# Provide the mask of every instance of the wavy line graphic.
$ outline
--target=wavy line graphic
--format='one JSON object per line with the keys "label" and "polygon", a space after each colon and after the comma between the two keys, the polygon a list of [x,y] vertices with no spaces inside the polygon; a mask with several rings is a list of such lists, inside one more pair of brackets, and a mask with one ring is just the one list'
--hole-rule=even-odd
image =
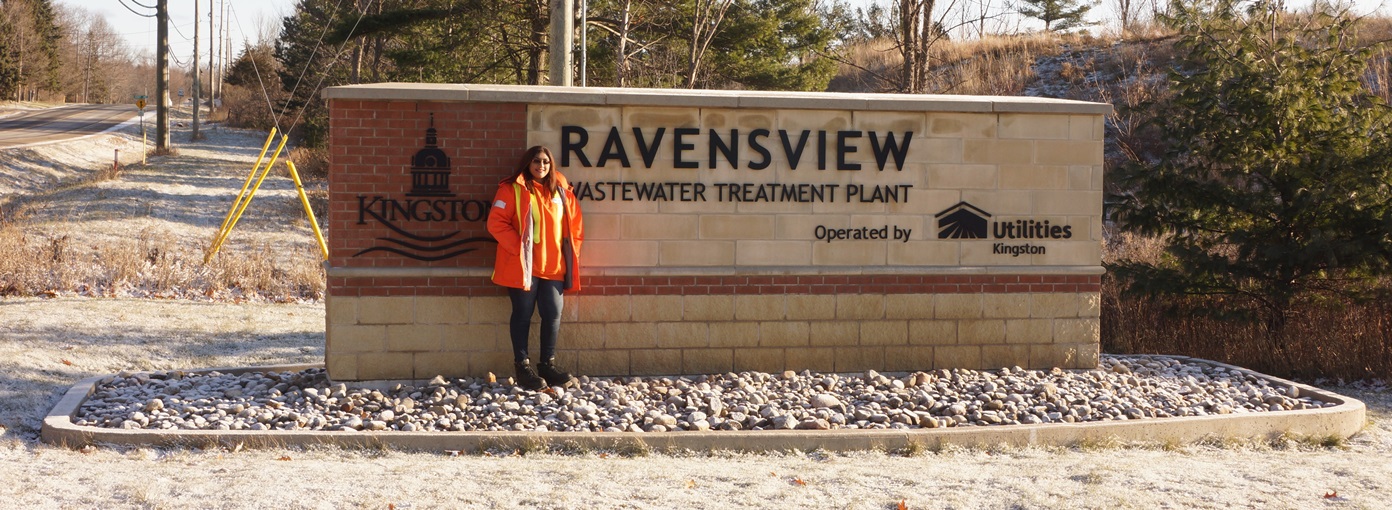
{"label": "wavy line graphic", "polygon": [[[380,251],[396,254],[416,260],[430,262],[448,259],[480,249],[475,247],[454,251],[440,255],[429,256],[388,246],[374,246],[355,253],[352,257],[357,257],[368,253]],[[389,238],[378,238],[378,240],[393,243],[420,252],[437,252],[454,248],[462,245],[480,242],[497,242],[491,238],[479,237],[473,237],[437,247],[418,246],[405,241]]]}
{"label": "wavy line graphic", "polygon": [[448,253],[442,255],[430,257],[422,256],[394,248],[388,247],[373,247],[362,250],[353,256],[356,257],[368,253],[378,251],[384,251],[401,255],[412,259],[429,262],[443,260],[467,253],[478,250],[475,248],[471,248]]}
{"label": "wavy line graphic", "polygon": [[496,240],[486,237],[473,237],[453,242],[445,245],[434,247],[423,246],[414,244],[401,240],[390,238],[378,238],[378,240],[393,243],[413,250],[425,252],[437,252],[453,248],[458,246],[475,242],[489,242],[496,243]]}

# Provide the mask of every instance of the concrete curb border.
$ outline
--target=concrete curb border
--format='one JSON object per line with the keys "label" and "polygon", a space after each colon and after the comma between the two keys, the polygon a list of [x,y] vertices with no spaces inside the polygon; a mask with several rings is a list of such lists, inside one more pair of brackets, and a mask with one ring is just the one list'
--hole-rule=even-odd
{"label": "concrete curb border", "polygon": [[[240,445],[254,447],[329,445],[348,448],[390,448],[406,450],[478,452],[492,448],[531,449],[547,445],[562,445],[580,448],[624,451],[719,450],[746,451],[828,450],[837,452],[870,450],[935,449],[948,445],[971,446],[1007,446],[1149,443],[1186,444],[1208,439],[1244,439],[1288,437],[1313,439],[1348,438],[1366,426],[1366,406],[1359,400],[1230,365],[1195,358],[1169,356],[1182,361],[1198,362],[1240,371],[1276,384],[1296,386],[1304,396],[1339,405],[1320,409],[1126,421],[899,430],[761,431],[672,432],[654,433],[498,432],[405,432],[130,430],[77,426],[71,421],[103,375],[84,379],[71,388],[44,419],[40,438],[46,443],[71,448],[94,444],[203,447]],[[188,372],[297,371],[322,365],[315,364],[192,370]]]}

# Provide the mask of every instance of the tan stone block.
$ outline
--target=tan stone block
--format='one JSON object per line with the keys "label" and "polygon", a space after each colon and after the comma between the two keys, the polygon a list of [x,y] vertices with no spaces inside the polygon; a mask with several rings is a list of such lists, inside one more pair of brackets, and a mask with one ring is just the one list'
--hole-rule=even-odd
{"label": "tan stone block", "polygon": [[838,229],[850,227],[850,217],[845,215],[787,214],[781,214],[776,217],[775,224],[776,239],[785,240],[804,240],[814,238],[814,232],[818,226]]}
{"label": "tan stone block", "polygon": [[584,350],[591,349],[602,349],[607,335],[605,323],[580,323],[578,324],[563,324],[561,338],[558,342],[558,347],[572,348]]}
{"label": "tan stone block", "polygon": [[740,349],[734,351],[733,360],[733,370],[737,372],[748,371],[757,371],[771,373],[779,373],[786,369],[785,349],[779,348],[757,348],[755,349]]}
{"label": "tan stone block", "polygon": [[353,354],[331,354],[326,354],[325,364],[328,374],[329,379],[335,381],[348,381],[359,380],[357,365],[357,355]]}
{"label": "tan stone block", "polygon": [[1068,368],[1079,364],[1077,347],[1073,344],[1035,344],[1029,346],[1030,352],[1030,366],[1025,368],[1041,370],[1053,368]]}
{"label": "tan stone block", "polygon": [[[699,109],[693,108],[660,107],[640,106],[624,107],[622,113],[624,126],[653,126],[646,129],[651,130],[658,126],[669,128],[664,141],[670,141],[672,128],[700,128]],[[654,136],[654,133],[645,131],[645,136]]]}
{"label": "tan stone block", "polygon": [[[962,200],[993,215],[991,219],[995,221],[1013,221],[1017,219],[1032,219],[1036,216],[1032,206],[1034,197],[1039,191],[1011,190],[961,190]],[[1016,218],[1010,217],[1019,215],[1023,218]]]}
{"label": "tan stone block", "polygon": [[698,215],[666,214],[655,215],[638,214],[622,216],[622,238],[626,240],[684,240],[697,238],[698,232]]}
{"label": "tan stone block", "polygon": [[736,242],[736,264],[744,266],[785,266],[808,265],[812,264],[812,246],[810,242],[802,241],[762,241],[742,240]]}
{"label": "tan stone block", "polygon": [[[912,163],[945,164],[961,164],[964,160],[964,140],[956,138],[924,138],[915,136],[911,145],[909,153],[905,159],[906,165]],[[893,168],[892,160],[887,163],[887,168]]]}
{"label": "tan stone block", "polygon": [[657,325],[653,323],[606,323],[605,328],[605,349],[624,349],[653,348],[658,347]]}
{"label": "tan stone block", "polygon": [[[892,243],[888,246],[887,257],[887,263],[891,266],[957,266],[960,262],[960,243],[953,241],[940,241],[936,240],[937,233],[935,229],[924,228],[921,235],[930,240]],[[912,234],[916,237],[920,235],[917,230]]]}
{"label": "tan stone block", "polygon": [[1010,368],[1018,366],[1023,367],[1028,365],[1030,361],[1030,347],[1026,345],[987,345],[982,347],[982,369]]}
{"label": "tan stone block", "polygon": [[860,346],[856,347],[835,347],[835,372],[861,372],[869,370],[884,370],[885,362],[885,348],[880,346]]}
{"label": "tan stone block", "polygon": [[[479,351],[492,350],[511,344],[506,332],[506,327],[493,324],[483,324],[481,325],[452,325],[441,327],[441,349],[445,351]],[[565,338],[565,328],[561,338]]]}
{"label": "tan stone block", "polygon": [[732,241],[675,241],[669,240],[660,242],[659,253],[659,266],[728,266],[735,264],[736,242]]}
{"label": "tan stone block", "polygon": [[735,315],[737,320],[746,321],[768,321],[781,320],[785,318],[785,295],[735,295]]}
{"label": "tan stone block", "polygon": [[709,325],[704,322],[665,322],[657,324],[657,345],[663,348],[705,347],[710,345],[709,338]]}
{"label": "tan stone block", "polygon": [[798,321],[770,321],[760,323],[760,346],[807,346],[810,342],[810,323]]}
{"label": "tan stone block", "polygon": [[602,351],[584,351],[577,353],[577,362],[580,368],[580,373],[592,376],[612,376],[627,375],[632,372],[631,367],[630,350],[604,350]]}
{"label": "tan stone block", "polygon": [[387,338],[386,343],[387,352],[421,352],[425,351],[436,352],[442,350],[442,327],[433,325],[392,325],[386,327]]}
{"label": "tan stone block", "polygon": [[884,371],[909,372],[930,370],[934,368],[934,347],[930,346],[886,346]]}
{"label": "tan stone block", "polygon": [[1078,369],[1095,369],[1098,367],[1100,355],[1100,347],[1098,343],[1084,343],[1075,345],[1077,354],[1074,360],[1074,364],[1067,368]]}
{"label": "tan stone block", "polygon": [[895,345],[908,343],[908,320],[872,320],[860,322],[860,345]]}
{"label": "tan stone block", "polygon": [[1079,316],[1091,318],[1100,317],[1101,313],[1101,299],[1099,293],[1081,293],[1077,295],[1079,300]]}
{"label": "tan stone block", "polygon": [[352,326],[328,325],[326,340],[326,351],[332,353],[361,353],[384,352],[386,348],[386,326],[375,325],[363,326]]}
{"label": "tan stone block", "polygon": [[1073,140],[1102,140],[1104,135],[1104,120],[1103,116],[1097,115],[1075,115],[1070,117],[1070,134],[1069,138]]}
{"label": "tan stone block", "polygon": [[701,374],[720,374],[731,371],[733,367],[733,349],[700,348],[682,350],[682,373],[690,375]]}
{"label": "tan stone block", "polygon": [[852,125],[853,129],[869,132],[873,131],[881,133],[892,132],[896,134],[896,141],[902,133],[908,131],[921,136],[926,132],[926,121],[925,114],[921,112],[854,111],[852,115]]}
{"label": "tan stone block", "polygon": [[[595,150],[603,146],[604,137],[607,136],[607,127],[619,125],[621,120],[621,109],[617,107],[601,107],[546,104],[528,106],[529,129],[535,131],[560,131],[562,126],[578,126],[587,128],[589,132],[589,144],[595,145]],[[605,132],[598,132],[602,127]]]}
{"label": "tan stone block", "polygon": [[1100,338],[1100,318],[1080,318],[1078,319],[1054,319],[1054,340],[1058,343],[1096,343]]}
{"label": "tan stone block", "polygon": [[1067,177],[1067,189],[1081,191],[1094,190],[1092,181],[1093,169],[1091,166],[1079,165],[1068,166]]}
{"label": "tan stone block", "polygon": [[1033,140],[964,139],[963,148],[963,162],[970,164],[1028,164],[1033,163],[1035,150]]}
{"label": "tan stone block", "polygon": [[726,129],[735,128],[740,130],[742,137],[747,133],[756,129],[765,129],[776,132],[777,112],[772,110],[701,109],[702,128]]}
{"label": "tan stone block", "polygon": [[836,306],[835,295],[786,295],[786,315],[789,320],[822,320],[834,318]]}
{"label": "tan stone block", "polygon": [[759,345],[760,337],[760,324],[755,322],[709,322],[708,326],[710,347],[751,347]]}
{"label": "tan stone block", "polygon": [[1011,319],[1006,321],[1006,341],[1011,344],[1040,344],[1053,342],[1053,319]]}
{"label": "tan stone block", "polygon": [[468,310],[470,323],[475,324],[501,323],[506,325],[509,321],[512,307],[509,298],[505,296],[491,297],[476,297],[470,298]]}
{"label": "tan stone block", "polygon": [[357,324],[357,305],[359,298],[355,297],[342,297],[329,295],[325,297],[326,324],[354,325]]}
{"label": "tan stone block", "polygon": [[631,317],[631,311],[632,297],[624,295],[612,296],[595,296],[582,294],[579,298],[580,303],[579,318],[580,322],[622,322],[629,321]]}
{"label": "tan stone block", "polygon": [[[511,352],[501,351],[489,351],[487,352],[471,353],[469,360],[469,373],[475,377],[485,376],[489,373],[493,373],[500,382],[514,376],[513,356]],[[564,361],[558,359],[559,364],[579,369],[575,363],[576,356],[562,356],[558,353],[558,358],[564,358]]]}
{"label": "tan stone block", "polygon": [[994,189],[998,188],[999,170],[995,165],[964,165],[940,164],[938,165],[930,165],[927,170],[929,187],[940,189]]}
{"label": "tan stone block", "polygon": [[365,297],[359,299],[359,324],[410,324],[414,322],[414,313],[415,301],[414,297]]}
{"label": "tan stone block", "polygon": [[997,319],[983,319],[981,320],[960,320],[959,325],[959,332],[958,343],[974,345],[1001,344],[1006,342],[1005,327],[1005,321]]}
{"label": "tan stone block", "polygon": [[414,371],[416,379],[429,379],[439,375],[448,378],[461,378],[471,376],[469,369],[470,353],[460,352],[435,352],[431,353],[416,353],[414,360]]}
{"label": "tan stone block", "polygon": [[1074,293],[1038,293],[1030,295],[1031,305],[1030,304],[1031,317],[1038,318],[1073,318],[1081,316],[1082,302],[1081,295]]}
{"label": "tan stone block", "polygon": [[816,346],[854,346],[860,344],[860,332],[859,323],[852,321],[816,321],[809,324],[809,336],[810,344]]}
{"label": "tan stone block", "polygon": [[939,369],[948,368],[978,369],[982,367],[981,347],[976,345],[959,345],[955,346],[934,346],[934,367]]}
{"label": "tan stone block", "polygon": [[836,318],[844,320],[854,320],[881,319],[885,318],[886,309],[885,302],[886,298],[882,295],[863,295],[837,294],[836,299]]}
{"label": "tan stone block", "polygon": [[932,112],[927,114],[929,136],[940,137],[985,138],[997,138],[998,123],[997,114],[987,113],[940,113]]}
{"label": "tan stone block", "polygon": [[435,297],[417,296],[416,301],[416,324],[467,324],[469,315],[468,308],[470,298],[466,297],[444,296]]}
{"label": "tan stone block", "polygon": [[678,349],[643,349],[630,351],[631,373],[635,375],[679,375],[681,371],[681,361],[682,351]]}
{"label": "tan stone block", "polygon": [[651,322],[680,321],[682,317],[682,297],[675,295],[632,295],[630,299],[632,320],[636,322]]}
{"label": "tan stone block", "polygon": [[1103,163],[1103,142],[1099,140],[1095,141],[1064,141],[1042,140],[1035,143],[1035,163],[1042,165],[1098,165]]}
{"label": "tan stone block", "polygon": [[[823,266],[882,266],[886,264],[888,247],[885,241],[856,241],[846,242],[819,242],[812,245],[812,265]],[[893,229],[885,229],[891,236]]]}
{"label": "tan stone block", "polygon": [[656,241],[617,241],[589,240],[584,243],[584,258],[587,263],[599,266],[618,267],[649,267],[658,265],[660,243]]}
{"label": "tan stone block", "polygon": [[622,228],[621,215],[615,214],[593,214],[590,209],[589,202],[586,202],[584,220],[584,235],[587,247],[589,242],[601,240],[621,240]]}
{"label": "tan stone block", "polygon": [[973,319],[983,317],[984,303],[981,294],[940,294],[935,296],[934,311],[934,317],[941,319]]}
{"label": "tan stone block", "polygon": [[999,185],[1001,189],[1020,190],[1055,189],[1066,189],[1068,185],[1069,167],[1063,166],[1016,165],[1002,165],[999,169]]}
{"label": "tan stone block", "polygon": [[736,215],[708,214],[699,216],[699,235],[702,240],[728,239],[732,240],[753,239],[774,239],[776,221],[776,217],[771,215]]}
{"label": "tan stone block", "polygon": [[[822,130],[828,131],[829,135],[834,135],[835,131],[848,130],[851,126],[852,112],[840,110],[807,110],[779,109],[777,115],[778,128],[790,131],[789,136],[795,145],[802,129],[811,130],[807,143],[811,147],[815,147],[817,131]],[[814,160],[812,150],[808,150],[803,155],[804,160]],[[829,146],[833,143],[829,140]]]}
{"label": "tan stone block", "polygon": [[954,345],[958,343],[958,320],[911,320],[909,324],[909,343],[913,345]]}
{"label": "tan stone block", "polygon": [[932,231],[936,224],[936,220],[932,217],[952,204],[962,201],[961,196],[962,190],[956,189],[934,189],[929,182],[928,166],[924,165],[921,170],[915,172],[916,176],[914,186],[910,193],[910,199],[906,202],[888,204],[887,212],[896,215],[902,222],[905,215],[911,218],[915,217],[923,221],[918,226],[904,225],[914,228],[915,232],[922,232],[929,235],[920,236],[916,235],[912,237],[911,241],[931,240],[936,239],[936,233]]}
{"label": "tan stone block", "polygon": [[1023,318],[1030,317],[1030,309],[1031,299],[1029,294],[1023,294],[1013,293],[1009,294],[982,294],[983,308],[983,316],[987,318]]}
{"label": "tan stone block", "polygon": [[1101,242],[1084,238],[1073,242],[1057,242],[1049,243],[1045,253],[1030,255],[1027,257],[1033,265],[1048,266],[1096,266],[1101,265],[1102,249]]}
{"label": "tan stone block", "polygon": [[835,370],[835,349],[824,347],[802,347],[786,349],[786,369],[795,371],[810,370],[818,372],[831,372]]}
{"label": "tan stone block", "polygon": [[734,297],[730,295],[696,295],[683,297],[683,320],[690,321],[729,321],[734,320]]}
{"label": "tan stone block", "polygon": [[999,115],[999,138],[1006,139],[1068,139],[1071,133],[1070,119],[1068,115],[1048,114],[1004,113]]}
{"label": "tan stone block", "polygon": [[1046,215],[1069,215],[1100,216],[1102,207],[1102,191],[1085,191],[1055,190],[1053,191],[1041,191],[1034,194],[1034,204],[1035,214]]}
{"label": "tan stone block", "polygon": [[1091,189],[1095,191],[1099,191],[1104,189],[1104,184],[1106,172],[1104,165],[1093,165],[1093,180]]}
{"label": "tan stone block", "polygon": [[414,353],[372,353],[358,355],[358,374],[361,380],[391,380],[410,379],[414,378]]}
{"label": "tan stone block", "polygon": [[931,294],[907,294],[890,296],[885,298],[886,318],[891,319],[924,319],[933,317],[935,296]]}

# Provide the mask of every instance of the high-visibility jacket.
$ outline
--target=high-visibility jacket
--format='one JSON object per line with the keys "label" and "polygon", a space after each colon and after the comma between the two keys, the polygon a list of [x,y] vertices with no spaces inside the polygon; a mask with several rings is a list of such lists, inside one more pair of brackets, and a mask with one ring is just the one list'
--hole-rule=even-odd
{"label": "high-visibility jacket", "polygon": [[[532,279],[534,249],[538,246],[534,237],[540,228],[538,215],[532,211],[532,195],[523,176],[519,175],[515,178],[502,179],[491,206],[488,221],[488,230],[498,243],[492,281],[501,286],[530,290]],[[583,241],[583,228],[581,212],[578,202],[567,181],[560,173],[553,169],[553,177],[557,179],[562,195],[562,236],[561,245],[566,268],[563,290],[579,290],[580,247]]]}

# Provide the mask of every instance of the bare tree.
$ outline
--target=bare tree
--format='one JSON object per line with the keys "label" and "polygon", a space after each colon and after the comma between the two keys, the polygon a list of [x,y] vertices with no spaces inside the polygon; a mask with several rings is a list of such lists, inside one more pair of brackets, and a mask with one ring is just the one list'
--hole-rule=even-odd
{"label": "bare tree", "polygon": [[695,0],[691,37],[687,62],[687,71],[685,75],[685,88],[695,88],[696,78],[706,52],[719,30],[726,13],[735,0]]}

